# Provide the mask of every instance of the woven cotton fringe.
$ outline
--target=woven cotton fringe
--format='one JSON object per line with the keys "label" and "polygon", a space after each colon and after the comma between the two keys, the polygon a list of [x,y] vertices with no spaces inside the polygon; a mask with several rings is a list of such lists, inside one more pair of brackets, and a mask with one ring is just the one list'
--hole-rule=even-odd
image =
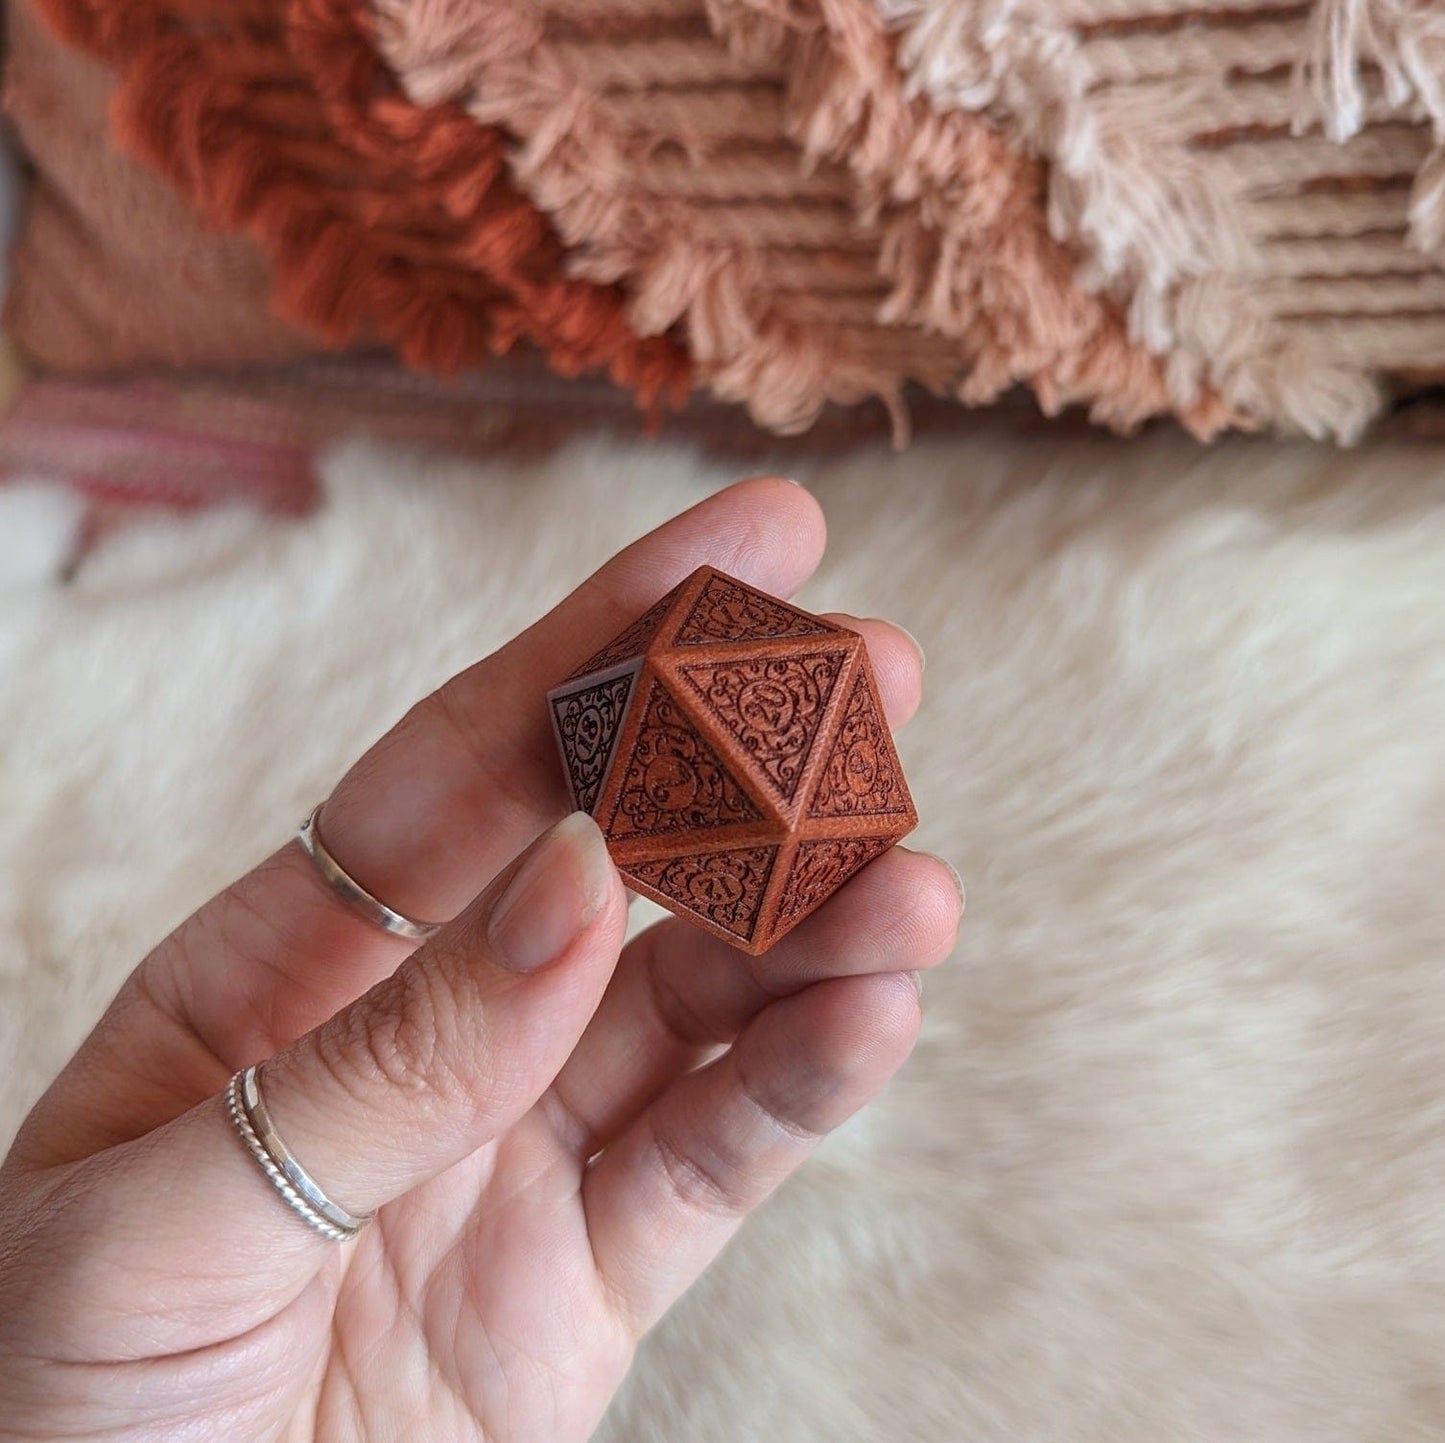
{"label": "woven cotton fringe", "polygon": [[1124,307],[1078,287],[1073,256],[1047,232],[1041,169],[973,114],[940,115],[905,94],[881,16],[864,0],[631,0],[606,6],[591,0],[375,0],[379,44],[408,94],[419,106],[458,101],[481,123],[509,129],[521,142],[512,160],[515,180],[550,215],[573,252],[575,273],[629,290],[631,321],[646,335],[680,325],[701,377],[722,397],[744,401],[761,424],[786,432],[805,428],[824,403],[877,394],[894,406],[909,379],[984,404],[1018,381],[1032,386],[1047,411],[1082,402],[1098,420],[1124,430],[1171,407],[1200,435],[1231,419],[1206,386],[1181,403],[1169,397],[1165,361],[1128,337]]}
{"label": "woven cotton fringe", "polygon": [[452,100],[519,137],[513,173],[576,250],[578,272],[632,290],[631,319],[646,333],[680,322],[704,379],[781,430],[805,426],[823,400],[895,393],[910,376],[981,403],[1019,379],[1034,386],[1047,408],[1082,400],[1099,419],[1123,428],[1166,406],[1203,434],[1225,421],[1354,440],[1382,404],[1381,374],[1436,369],[1445,358],[1445,283],[1434,257],[1445,231],[1445,11],[1372,0],[1191,0],[1142,12],[1120,0],[713,0],[544,0],[373,0],[382,49],[410,95],[423,105]]}
{"label": "woven cotton fringe", "polygon": [[383,341],[412,367],[446,372],[477,363],[526,337],[565,375],[602,367],[650,404],[685,393],[691,367],[670,338],[639,339],[622,318],[620,294],[564,276],[562,249],[543,216],[507,180],[502,136],[449,107],[420,110],[398,93],[375,50],[363,0],[33,0],[34,8],[62,38],[113,66],[120,78],[111,112],[118,142],[159,170],[212,228],[250,234],[271,264],[275,310],[332,348]]}
{"label": "woven cotton fringe", "polygon": [[241,0],[34,0],[60,31],[118,69],[117,134],[163,172],[211,226],[251,233],[270,261],[277,310],[333,346],[381,339],[412,366],[452,370],[529,337],[566,373],[602,366],[653,404],[699,381],[780,433],[806,430],[824,405],[881,396],[903,435],[910,382],[977,406],[1023,383],[1049,412],[1075,404],[1119,431],[1171,412],[1199,437],[1231,426],[1354,440],[1394,388],[1445,377],[1445,7],[1392,0],[1011,0]]}
{"label": "woven cotton fringe", "polygon": [[875,0],[897,38],[911,93],[925,94],[939,110],[987,108],[1020,147],[1049,163],[1051,227],[1082,255],[1085,281],[1128,303],[1132,334],[1169,359],[1171,393],[1183,403],[1200,383],[1214,385],[1231,408],[1288,429],[1352,440],[1378,407],[1378,371],[1439,366],[1445,281],[1430,253],[1440,245],[1442,166],[1421,121],[1433,120],[1437,145],[1445,122],[1445,14],[1382,0],[1321,0],[1313,7],[1257,0],[1192,0],[1137,18],[1112,0]]}

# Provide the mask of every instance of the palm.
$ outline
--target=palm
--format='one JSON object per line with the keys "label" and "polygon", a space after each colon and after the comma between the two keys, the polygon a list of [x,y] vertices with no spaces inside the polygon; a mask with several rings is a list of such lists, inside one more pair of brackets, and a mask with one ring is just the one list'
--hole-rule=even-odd
{"label": "palm", "polygon": [[[301,1296],[260,1295],[235,1337],[219,1340],[199,1331],[188,1346],[148,1356],[140,1344],[145,1315],[124,1319],[90,1339],[95,1357],[129,1356],[127,1390],[157,1400],[178,1389],[204,1399],[220,1374],[241,1384],[210,1420],[219,1437],[238,1415],[246,1419],[246,1436],[354,1442],[412,1435],[408,1422],[437,1442],[587,1437],[630,1363],[636,1340],[613,1310],[596,1268],[581,1200],[582,1165],[538,1107],[507,1133],[386,1207],[353,1247],[332,1253]],[[183,1266],[174,1277],[149,1280],[146,1315],[187,1310],[195,1267]],[[103,1411],[89,1381],[58,1366],[46,1386],[93,1416]],[[70,1352],[66,1338],[31,1337],[48,1350]],[[170,1106],[179,1114],[187,1103],[178,1095]]]}
{"label": "palm", "polygon": [[[545,688],[701,561],[748,570],[760,584],[787,593],[808,574],[822,545],[821,519],[806,492],[766,481],[733,487],[643,540],[534,628],[421,704],[348,773],[325,808],[326,835],[353,875],[407,914],[456,919],[415,954],[338,903],[298,848],[290,845],[207,904],[153,952],[27,1121],[0,1173],[0,1436],[189,1437],[581,1443],[596,1424],[642,1336],[820,1136],[869,1099],[906,1054],[917,1031],[917,994],[897,973],[940,962],[954,944],[960,902],[946,867],[900,849],[883,855],[762,959],[749,959],[680,921],[663,922],[623,948],[627,900],[595,827],[583,817],[555,827],[510,866],[507,860],[566,810],[558,769],[535,703]],[[300,1224],[236,1140],[220,1095],[231,1072],[265,1058],[270,1103],[295,1154],[355,1213],[379,1208],[375,1223],[343,1250]],[[915,647],[885,622],[852,623],[867,636],[891,721],[905,720],[919,700]],[[515,937],[550,950],[524,967],[493,930],[509,898],[534,895],[537,876],[557,906],[529,902]]]}
{"label": "palm", "polygon": [[633,1341],[610,1307],[592,1261],[579,1194],[578,1165],[534,1114],[520,1128],[384,1211],[349,1255],[337,1292],[334,1320],[325,1339],[306,1339],[311,1349],[326,1349],[316,1439],[397,1436],[396,1420],[406,1417],[437,1441],[515,1438],[586,1438],[632,1359]]}

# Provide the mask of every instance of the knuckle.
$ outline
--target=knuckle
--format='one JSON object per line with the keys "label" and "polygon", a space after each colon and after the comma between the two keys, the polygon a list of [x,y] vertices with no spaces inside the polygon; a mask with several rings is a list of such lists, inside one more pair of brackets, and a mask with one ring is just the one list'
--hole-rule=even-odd
{"label": "knuckle", "polygon": [[[767,1086],[748,1063],[746,1051],[738,1051],[734,1058],[739,1091],[761,1126],[804,1148],[812,1148],[827,1129],[814,1117],[804,1088],[799,1096],[788,1096],[787,1090],[776,1085]],[[816,1068],[817,1076],[823,1076],[824,1069]]]}
{"label": "knuckle", "polygon": [[738,1169],[721,1157],[686,1151],[670,1136],[664,1127],[654,1124],[651,1129],[650,1143],[676,1200],[689,1210],[715,1216],[734,1217],[745,1214],[751,1208],[748,1193]]}
{"label": "knuckle", "polygon": [[343,1088],[355,1093],[368,1093],[376,1086],[444,1101],[454,1098],[461,1089],[456,1067],[459,1054],[457,999],[436,954],[407,964],[375,988],[358,1005],[348,1009],[317,1033],[317,1061]]}

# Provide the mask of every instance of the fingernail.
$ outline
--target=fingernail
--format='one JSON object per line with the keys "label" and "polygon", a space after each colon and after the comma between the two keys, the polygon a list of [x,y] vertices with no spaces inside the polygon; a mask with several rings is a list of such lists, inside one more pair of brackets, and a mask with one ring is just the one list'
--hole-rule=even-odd
{"label": "fingernail", "polygon": [[920,674],[926,672],[926,654],[921,644],[913,634],[905,628],[896,622],[892,623],[903,636],[911,643],[917,654]]}
{"label": "fingernail", "polygon": [[493,907],[486,931],[492,955],[498,966],[517,973],[534,973],[560,958],[604,907],[611,887],[613,868],[597,825],[587,813],[577,811],[558,823],[532,846]]}
{"label": "fingernail", "polygon": [[885,625],[901,634],[912,646],[917,656],[920,674],[926,670],[926,656],[922,646],[914,635],[896,622],[889,619],[873,617],[869,618],[859,617],[849,613],[839,612],[835,614],[847,625],[853,624],[855,630],[858,623],[871,622]]}
{"label": "fingernail", "polygon": [[924,992],[924,987],[923,976],[921,972],[916,970],[908,973],[909,976],[920,999],[922,999]]}
{"label": "fingernail", "polygon": [[958,893],[961,911],[966,907],[966,889],[961,875],[955,866],[945,858],[936,854],[929,854],[937,862],[947,870],[951,877]]}

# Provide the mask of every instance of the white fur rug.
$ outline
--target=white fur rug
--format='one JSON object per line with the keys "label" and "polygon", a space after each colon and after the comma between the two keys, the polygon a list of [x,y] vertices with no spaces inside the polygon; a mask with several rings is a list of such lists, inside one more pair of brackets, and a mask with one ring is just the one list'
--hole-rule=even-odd
{"label": "white fur rug", "polygon": [[[1164,434],[1133,443],[986,429],[954,447],[862,454],[808,474],[832,521],[833,557],[805,600],[899,617],[929,650],[929,700],[902,742],[925,822],[916,840],[955,859],[970,886],[964,945],[928,987],[928,1022],[918,1056],[880,1104],[833,1140],[654,1336],[602,1436],[613,1443],[1355,1443],[1445,1436],[1445,490],[1437,451],[1399,448],[1347,454],[1234,442],[1206,454]],[[70,508],[44,491],[0,496],[0,937],[0,1136],[8,1132],[142,950],[197,901],[278,842],[354,753],[414,697],[518,628],[621,542],[728,478],[680,451],[595,444],[525,472],[343,449],[330,458],[330,505],[300,524],[235,515],[148,524],[110,541],[66,587],[45,579],[65,554]]]}

